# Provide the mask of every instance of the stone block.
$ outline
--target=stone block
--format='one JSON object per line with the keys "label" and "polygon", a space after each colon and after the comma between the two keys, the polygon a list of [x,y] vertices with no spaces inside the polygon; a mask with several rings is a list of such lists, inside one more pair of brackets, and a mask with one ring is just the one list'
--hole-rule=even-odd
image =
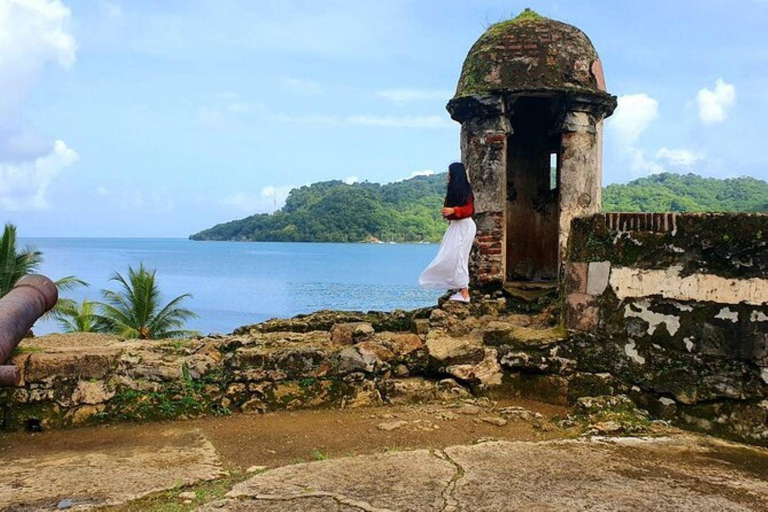
{"label": "stone block", "polygon": [[332,342],[343,345],[349,345],[370,339],[374,334],[374,329],[370,323],[364,322],[351,322],[345,323],[335,324],[331,330],[331,338]]}
{"label": "stone block", "polygon": [[582,262],[567,262],[565,269],[565,290],[566,294],[576,293],[583,294],[587,293],[588,263]]}
{"label": "stone block", "polygon": [[570,329],[586,332],[594,332],[597,328],[599,321],[599,308],[595,297],[587,294],[573,293],[566,296],[564,315],[565,321],[565,326]]}
{"label": "stone block", "polygon": [[599,262],[589,262],[587,281],[587,288],[586,293],[590,295],[597,296],[602,295],[602,294],[608,286],[611,268],[611,263],[608,261],[603,261]]}

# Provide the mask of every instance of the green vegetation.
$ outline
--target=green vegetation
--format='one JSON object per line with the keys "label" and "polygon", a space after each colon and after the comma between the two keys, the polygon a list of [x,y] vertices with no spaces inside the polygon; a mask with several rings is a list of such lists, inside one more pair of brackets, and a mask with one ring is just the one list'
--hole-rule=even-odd
{"label": "green vegetation", "polygon": [[515,22],[524,21],[532,21],[544,19],[544,17],[539,14],[535,11],[530,8],[526,8],[511,21]]}
{"label": "green vegetation", "polygon": [[749,177],[743,177],[727,179],[704,178],[694,174],[683,175],[671,173],[663,173],[639,179],[626,184],[618,184],[610,185],[604,189],[603,202],[603,209],[607,211],[640,212],[761,212],[768,211],[768,182]]}
{"label": "green vegetation", "polygon": [[192,311],[179,307],[180,303],[192,295],[184,294],[173,299],[164,306],[160,306],[160,291],[155,279],[156,270],[147,270],[141,263],[137,271],[129,266],[128,279],[124,278],[121,274],[115,273],[111,280],[118,282],[122,289],[117,292],[110,290],[102,290],[105,303],[98,303],[102,313],[97,316],[97,321],[104,325],[104,330],[130,338],[153,339],[188,337],[199,333],[182,329],[186,320],[197,317]]}
{"label": "green vegetation", "polygon": [[[42,253],[31,246],[20,249],[17,243],[17,228],[11,224],[6,224],[0,239],[0,297],[5,296],[21,278],[29,274],[36,273],[43,262]],[[67,276],[54,282],[59,292],[71,290],[83,286],[89,286],[87,283],[73,276]],[[58,303],[49,314],[56,316],[62,308],[71,308],[77,306],[70,299],[60,298]]]}
{"label": "green vegetation", "polygon": [[357,242],[378,240],[401,242],[440,241],[446,226],[439,213],[445,192],[445,174],[429,176],[420,176],[404,181],[382,185],[368,182],[350,185],[337,181],[322,182],[292,190],[283,208],[273,214],[257,214],[244,219],[221,224],[191,236],[192,240],[281,241],[312,242]]}
{"label": "green vegetation", "polygon": [[[191,236],[193,240],[336,242],[360,242],[377,240],[402,242],[439,241],[447,225],[439,214],[445,191],[445,174],[437,174],[384,185],[365,183],[348,185],[338,181],[322,182],[292,190],[284,207],[273,214],[260,214],[218,225]],[[744,177],[721,180],[689,174],[664,173],[643,178],[624,184],[614,184],[604,188],[603,205],[605,211],[643,212],[768,211],[768,183],[754,178]]]}
{"label": "green vegetation", "polygon": [[64,303],[59,305],[53,316],[65,333],[78,332],[99,332],[101,327],[98,318],[96,309],[97,303],[85,299],[79,304],[67,298]]}

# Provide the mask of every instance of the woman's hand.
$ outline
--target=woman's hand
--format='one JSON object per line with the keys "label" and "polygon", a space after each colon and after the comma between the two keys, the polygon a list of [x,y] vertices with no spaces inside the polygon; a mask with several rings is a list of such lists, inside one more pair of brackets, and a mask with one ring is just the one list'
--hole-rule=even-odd
{"label": "woman's hand", "polygon": [[441,213],[443,217],[447,217],[454,214],[454,208],[444,207],[443,209],[442,207]]}

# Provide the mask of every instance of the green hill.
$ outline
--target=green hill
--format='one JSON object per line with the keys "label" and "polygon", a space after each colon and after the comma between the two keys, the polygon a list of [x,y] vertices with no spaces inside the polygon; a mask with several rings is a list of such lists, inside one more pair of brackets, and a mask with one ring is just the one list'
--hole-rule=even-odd
{"label": "green hill", "polygon": [[646,212],[662,212],[666,211],[685,212],[716,212],[725,211],[748,212],[768,212],[768,182],[749,177],[726,179],[704,178],[694,174],[683,175],[671,173],[663,173],[643,178],[624,184],[613,184],[604,188],[603,199],[603,211]]}
{"label": "green hill", "polygon": [[[445,173],[382,185],[368,182],[349,185],[339,181],[320,182],[292,190],[283,208],[272,214],[260,214],[217,225],[189,237],[194,240],[340,242],[357,242],[375,239],[400,242],[439,241],[446,226],[439,213],[445,191]],[[605,211],[647,212],[664,211],[768,211],[768,182],[747,177],[721,180],[701,177],[693,174],[683,175],[664,173],[643,178],[624,184],[614,184],[604,188],[603,205]]]}
{"label": "green hill", "polygon": [[273,214],[258,214],[242,219],[220,224],[191,236],[193,240],[305,241],[316,242],[356,242],[374,239],[401,242],[439,241],[446,226],[439,213],[445,191],[445,174],[415,177],[408,180],[383,185],[365,182],[349,185],[339,181],[321,182],[291,190],[283,208]]}

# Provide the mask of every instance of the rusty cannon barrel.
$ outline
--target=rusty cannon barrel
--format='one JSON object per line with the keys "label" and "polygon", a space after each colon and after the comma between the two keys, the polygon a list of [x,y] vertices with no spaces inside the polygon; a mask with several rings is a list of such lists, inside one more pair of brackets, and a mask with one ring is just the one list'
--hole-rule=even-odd
{"label": "rusty cannon barrel", "polygon": [[18,368],[13,365],[3,366],[10,358],[15,348],[41,316],[56,305],[58,298],[58,291],[54,283],[48,278],[42,275],[32,274],[24,277],[18,281],[12,290],[0,299],[0,385],[17,385],[20,379]]}

